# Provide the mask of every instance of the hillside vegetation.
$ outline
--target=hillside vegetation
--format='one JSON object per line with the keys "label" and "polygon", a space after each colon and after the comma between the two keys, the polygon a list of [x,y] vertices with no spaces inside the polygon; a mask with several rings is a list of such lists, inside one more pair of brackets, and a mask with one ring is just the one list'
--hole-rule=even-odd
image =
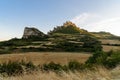
{"label": "hillside vegetation", "polygon": [[[97,32],[89,32],[76,26],[75,24],[69,21],[60,26],[56,26],[53,30],[48,32],[48,34],[44,34],[44,33],[35,28],[25,28],[24,33],[22,38],[18,39],[19,38],[14,38],[10,40],[0,42],[0,55],[1,53],[0,57],[0,74],[2,78],[6,78],[4,79],[7,80],[13,79],[18,80],[20,77],[20,80],[27,80],[31,78],[35,80],[43,79],[43,80],[47,79],[56,80],[81,80],[79,79],[86,80],[108,80],[112,79],[111,75],[112,76],[114,72],[114,70],[119,64],[120,66],[120,51],[118,51],[120,48],[120,38],[109,33],[103,32],[95,33]],[[118,73],[115,74],[119,74],[119,70],[118,69]],[[115,79],[118,79],[119,75],[118,77]],[[117,49],[114,48],[119,48]],[[83,54],[80,53],[82,52]],[[112,73],[110,72],[113,71]]]}
{"label": "hillside vegetation", "polygon": [[118,36],[116,36],[108,32],[100,31],[102,32],[91,32],[91,34],[92,34],[99,39],[112,39],[112,40],[116,39],[120,40],[120,37]]}
{"label": "hillside vegetation", "polygon": [[97,72],[100,67],[103,67],[103,69],[110,70],[111,70],[118,66],[119,64],[120,66],[120,52],[115,52],[111,51],[106,53],[104,52],[97,52],[93,53],[93,55],[91,56],[83,63],[73,60],[70,61],[65,64],[56,63],[52,61],[52,62],[41,64],[36,65],[30,61],[23,61],[25,60],[17,61],[12,61],[4,62],[0,64],[0,72],[2,76],[14,76],[32,74],[34,72],[39,71],[44,73],[49,72],[54,72],[59,75],[62,75],[63,71],[64,72],[67,74],[69,74],[69,72],[77,72],[79,73],[89,71],[92,73],[93,72]]}
{"label": "hillside vegetation", "polygon": [[[23,38],[20,39],[14,38],[10,40],[6,41],[0,42],[0,52],[1,54],[13,52],[35,52],[46,51],[69,52],[90,52],[101,51],[102,49],[101,42],[95,37],[90,33],[87,31],[79,28],[73,23],[71,22],[67,22],[65,23],[61,26],[59,26],[53,29],[52,31],[48,32],[48,34],[43,36],[43,34],[43,33],[38,31],[37,29],[33,30],[33,28],[27,28],[27,29],[25,28],[24,34]],[[41,34],[42,36],[40,36]]]}

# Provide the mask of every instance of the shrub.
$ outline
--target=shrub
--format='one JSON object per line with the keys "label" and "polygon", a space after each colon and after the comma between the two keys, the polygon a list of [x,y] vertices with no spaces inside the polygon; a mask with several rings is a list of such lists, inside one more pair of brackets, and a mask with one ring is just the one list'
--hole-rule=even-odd
{"label": "shrub", "polygon": [[35,70],[36,66],[30,61],[31,62],[26,63],[25,66],[28,71]]}
{"label": "shrub", "polygon": [[0,65],[0,73],[5,73],[10,76],[10,75],[14,75],[21,74],[23,73],[23,69],[21,65],[17,62],[13,62],[9,61],[8,63],[4,63]]}
{"label": "shrub", "polygon": [[89,58],[86,62],[86,64],[92,65],[95,64],[102,64],[106,61],[107,57],[107,54],[103,53],[105,52],[99,51],[97,52],[96,52],[92,55],[94,56],[89,57]]}
{"label": "shrub", "polygon": [[47,71],[51,70],[52,71],[59,71],[63,70],[63,67],[59,64],[53,63],[55,62],[51,62],[48,64],[44,64],[43,67],[44,70]]}
{"label": "shrub", "polygon": [[107,68],[113,68],[120,64],[120,52],[119,51],[115,52],[111,51],[106,53],[104,52],[96,52],[92,55],[94,56],[92,56],[86,61],[86,65],[92,66],[95,65],[102,65],[106,67]]}
{"label": "shrub", "polygon": [[112,54],[110,55],[109,56],[107,60],[104,65],[108,68],[113,68],[120,64],[120,52],[118,51],[114,52],[108,52]]}
{"label": "shrub", "polygon": [[30,72],[34,70],[38,68],[31,62],[25,62],[22,60],[21,62],[15,61],[16,62],[11,62],[11,61],[0,64],[0,73],[3,74],[7,74],[8,76],[19,75],[23,74],[25,72],[30,73],[32,73]]}
{"label": "shrub", "polygon": [[81,46],[79,44],[73,43],[70,42],[66,40],[61,40],[60,42],[59,39],[56,43],[55,48],[58,48],[63,50],[64,51],[72,52],[76,51],[80,51]]}
{"label": "shrub", "polygon": [[94,52],[98,51],[102,51],[102,49],[101,42],[99,41],[95,38],[89,36],[85,36],[81,38],[81,41],[84,42],[83,47],[84,48],[89,49],[89,51]]}
{"label": "shrub", "polygon": [[68,64],[68,68],[73,71],[78,70],[82,70],[83,68],[83,64],[80,63],[76,61],[70,61]]}

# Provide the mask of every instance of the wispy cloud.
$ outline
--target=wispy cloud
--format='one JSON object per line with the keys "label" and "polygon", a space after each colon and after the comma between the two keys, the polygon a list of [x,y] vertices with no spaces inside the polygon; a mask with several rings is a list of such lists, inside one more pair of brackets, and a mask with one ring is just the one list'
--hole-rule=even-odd
{"label": "wispy cloud", "polygon": [[86,13],[82,13],[84,14],[81,14],[73,18],[71,21],[76,23],[77,24],[82,24],[86,22],[86,21],[90,16],[90,15]]}
{"label": "wispy cloud", "polygon": [[118,17],[106,18],[97,14],[86,13],[82,13],[84,14],[81,14],[75,17],[71,20],[73,22],[77,25],[83,28],[88,30],[89,31],[98,31],[96,32],[101,31],[105,31],[110,32],[116,35],[119,35],[120,37],[120,31],[119,33],[120,27],[120,17]]}

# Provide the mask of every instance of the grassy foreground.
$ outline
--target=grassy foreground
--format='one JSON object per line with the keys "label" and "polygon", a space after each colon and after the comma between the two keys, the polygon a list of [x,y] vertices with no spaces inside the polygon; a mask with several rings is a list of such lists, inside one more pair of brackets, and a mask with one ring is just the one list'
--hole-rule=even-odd
{"label": "grassy foreground", "polygon": [[[51,71],[49,72],[38,72],[38,71],[31,74],[19,76],[15,76],[4,78],[0,78],[3,80],[119,80],[120,78],[120,72],[118,70],[114,70],[110,71],[105,68],[101,67],[96,68],[96,71],[92,72],[94,71],[87,70],[82,72],[76,72],[72,73],[74,72],[68,72],[70,73],[63,72],[60,74],[56,74],[56,73]],[[120,70],[120,67],[119,68]]]}

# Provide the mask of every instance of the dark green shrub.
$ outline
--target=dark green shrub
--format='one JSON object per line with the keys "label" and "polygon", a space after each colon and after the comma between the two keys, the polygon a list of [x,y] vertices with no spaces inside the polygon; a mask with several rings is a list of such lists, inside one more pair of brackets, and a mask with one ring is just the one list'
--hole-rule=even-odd
{"label": "dark green shrub", "polygon": [[26,63],[25,66],[27,69],[28,70],[35,70],[36,66],[30,61],[31,62]]}
{"label": "dark green shrub", "polygon": [[59,64],[57,64],[53,62],[48,63],[50,64],[44,64],[43,67],[44,70],[47,71],[51,70],[52,71],[60,71],[64,69],[62,69],[63,67]]}
{"label": "dark green shrub", "polygon": [[76,70],[83,70],[83,64],[80,63],[76,61],[72,61],[68,63],[68,68],[73,71]]}
{"label": "dark green shrub", "polygon": [[109,53],[110,54],[107,60],[104,65],[108,68],[113,68],[120,64],[120,52],[118,51],[115,52],[111,51],[107,53]]}
{"label": "dark green shrub", "polygon": [[78,44],[70,42],[66,40],[63,40],[59,41],[59,40],[55,43],[57,44],[53,47],[58,48],[63,51],[73,52],[77,51],[75,52],[80,51],[81,46]]}
{"label": "dark green shrub", "polygon": [[7,54],[11,53],[11,51],[7,49],[8,50],[4,49],[2,50],[0,50],[0,54]]}
{"label": "dark green shrub", "polygon": [[115,52],[111,51],[106,53],[104,52],[96,52],[92,55],[94,56],[92,56],[86,61],[85,65],[87,65],[91,67],[91,66],[96,65],[101,65],[106,67],[107,68],[113,68],[120,64],[120,52],[119,51]]}
{"label": "dark green shrub", "polygon": [[68,65],[63,65],[62,69],[64,69],[62,70],[68,72],[69,70]]}
{"label": "dark green shrub", "polygon": [[4,63],[0,64],[0,73],[3,74],[7,74],[8,76],[19,75],[23,74],[24,72],[29,73],[30,73],[35,70],[37,70],[37,67],[31,62],[26,62],[22,60],[21,62],[16,61],[14,62],[9,61],[9,62]]}
{"label": "dark green shrub", "polygon": [[89,57],[89,58],[86,62],[86,64],[91,65],[98,64],[102,65],[100,64],[104,64],[107,58],[107,54],[101,51],[97,51],[99,52],[96,52],[92,55],[94,56]]}
{"label": "dark green shrub", "polygon": [[10,62],[1,64],[0,69],[0,73],[4,73],[3,74],[5,73],[10,76],[11,75],[15,75],[22,74],[23,73],[23,69],[21,65],[17,62],[13,62],[9,61]]}
{"label": "dark green shrub", "polygon": [[83,47],[83,48],[87,48],[85,49],[91,52],[102,51],[102,49],[101,42],[99,41],[95,38],[89,36],[86,36],[82,37],[80,41],[84,42]]}
{"label": "dark green shrub", "polygon": [[34,62],[28,61],[30,62],[26,62],[22,60],[20,63],[24,68],[25,68],[26,72],[31,73],[29,72],[33,71],[37,69],[37,66],[32,63]]}

